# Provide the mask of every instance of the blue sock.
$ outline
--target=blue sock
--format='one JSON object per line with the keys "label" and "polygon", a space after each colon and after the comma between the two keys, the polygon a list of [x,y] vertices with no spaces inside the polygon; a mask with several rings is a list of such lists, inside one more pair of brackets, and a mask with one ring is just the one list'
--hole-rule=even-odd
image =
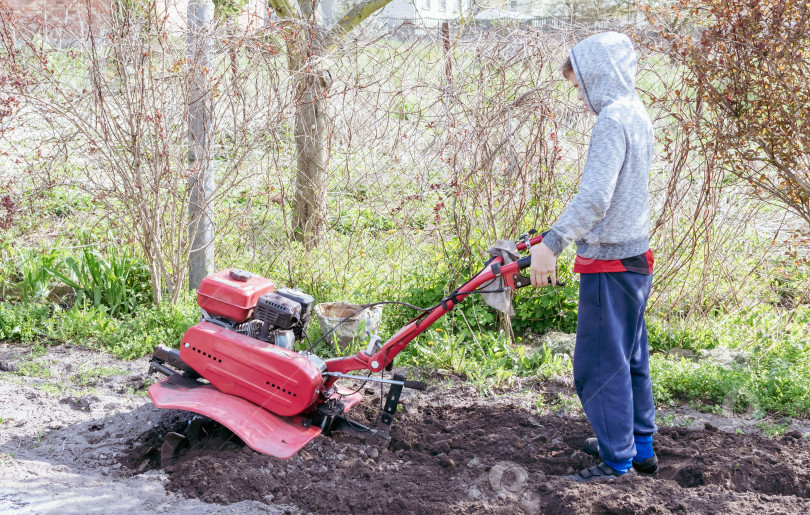
{"label": "blue sock", "polygon": [[605,463],[617,471],[618,473],[623,474],[627,472],[632,466],[632,459],[631,458],[621,461],[613,461],[605,460]]}
{"label": "blue sock", "polygon": [[640,436],[642,435],[634,435],[634,438],[636,450],[636,455],[633,461],[642,462],[645,460],[654,456],[652,444],[652,435]]}

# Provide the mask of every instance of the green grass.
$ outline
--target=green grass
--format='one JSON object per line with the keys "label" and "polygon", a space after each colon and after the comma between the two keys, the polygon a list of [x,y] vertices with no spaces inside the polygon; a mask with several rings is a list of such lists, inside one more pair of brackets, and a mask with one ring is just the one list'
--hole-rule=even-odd
{"label": "green grass", "polygon": [[24,381],[20,375],[16,373],[0,373],[0,378],[6,382],[34,388],[43,392],[54,395],[59,395],[60,393],[73,391],[71,388],[61,383],[57,383],[52,381],[39,381],[33,384],[28,381]]}
{"label": "green grass", "polygon": [[72,375],[71,380],[73,383],[81,386],[92,386],[96,384],[100,378],[105,377],[119,375],[125,375],[129,373],[121,368],[99,366],[84,370]]}
{"label": "green grass", "polygon": [[49,306],[40,304],[14,304],[6,302],[0,302],[0,340],[13,341],[27,344],[39,341],[45,336],[44,327],[49,317],[51,309]]}
{"label": "green grass", "polygon": [[478,383],[489,383],[497,387],[509,383],[512,377],[541,375],[548,377],[567,371],[568,362],[564,357],[552,355],[546,348],[532,348],[520,343],[514,345],[500,332],[483,332],[471,337],[464,333],[448,333],[440,328],[426,332],[408,346],[397,358],[398,363],[425,368],[465,374],[469,380]]}
{"label": "green grass", "polygon": [[582,405],[578,397],[574,394],[570,395],[561,393],[557,393],[552,408],[554,411],[566,414],[577,414],[584,417],[584,412],[582,408]]}
{"label": "green grass", "polygon": [[20,364],[15,372],[18,375],[23,376],[43,378],[50,378],[54,377],[54,373],[47,364],[35,359],[35,360],[24,361],[24,362]]}
{"label": "green grass", "polygon": [[763,421],[764,422],[757,423],[756,425],[764,435],[771,437],[781,436],[788,430],[789,424],[772,423]]}
{"label": "green grass", "polygon": [[810,352],[803,350],[803,356],[791,362],[764,357],[748,366],[728,368],[705,361],[691,361],[684,359],[672,359],[659,354],[651,356],[650,365],[656,403],[699,401],[715,410],[719,407],[738,413],[756,414],[760,409],[765,412],[807,417],[810,413]]}
{"label": "green grass", "polygon": [[52,341],[67,343],[86,348],[94,348],[107,351],[123,359],[131,359],[149,354],[158,343],[177,347],[186,329],[198,321],[198,311],[189,294],[181,304],[161,307],[139,306],[132,316],[123,318],[110,317],[105,307],[78,306],[65,310],[52,306],[0,303],[0,340],[17,341],[22,343],[47,342]]}
{"label": "green grass", "polygon": [[[761,304],[754,308],[727,313],[718,312],[699,320],[651,312],[649,319],[651,370],[657,404],[688,403],[700,411],[723,413],[724,403],[732,402],[732,411],[752,414],[751,405],[765,413],[810,416],[810,354],[807,331],[810,320],[810,308],[804,305],[788,311],[771,304]],[[112,316],[108,307],[85,302],[66,309],[58,305],[39,302],[18,303],[0,302],[0,340],[42,345],[54,341],[107,351],[126,360],[148,355],[158,343],[177,347],[185,330],[199,320],[194,294],[185,294],[176,305],[153,306],[149,304],[136,305],[131,315]],[[571,363],[567,357],[551,355],[547,349],[528,347],[520,337],[514,344],[500,331],[501,317],[479,299],[470,298],[409,345],[398,357],[396,363],[463,374],[471,381],[489,387],[509,384],[516,377],[534,376],[549,377],[570,372]],[[396,272],[380,275],[381,263],[390,258],[384,252],[352,266],[351,275],[335,278],[335,265],[328,266],[329,253],[312,253],[291,271],[300,281],[294,285],[316,295],[317,301],[348,300],[360,303],[391,298],[425,306],[433,305],[466,278],[470,272],[449,267],[445,252],[453,253],[452,245],[425,262],[416,263],[400,262]],[[513,321],[514,328],[538,332],[551,328],[570,332],[576,327],[576,282],[572,280],[565,289],[520,291],[515,303],[518,315]],[[706,360],[694,361],[667,355],[673,349],[689,349],[696,354],[719,346],[744,350],[749,356],[746,364],[727,367]],[[387,306],[379,334],[385,340],[414,314],[407,309]],[[20,374],[48,378],[48,368],[32,359],[21,366]],[[314,319],[309,332],[311,339],[321,336],[317,323]],[[337,355],[336,349],[325,346],[318,350],[326,357]],[[571,280],[570,270],[561,262],[561,277]],[[87,371],[85,379],[97,374],[107,374],[113,371]],[[354,352],[364,344],[358,341],[356,348],[345,350],[343,354]],[[279,284],[289,284],[280,273],[276,279]],[[360,249],[368,240],[359,238]]]}
{"label": "green grass", "polygon": [[[713,319],[704,324],[672,325],[659,318],[650,318],[651,367],[656,403],[665,405],[670,402],[689,403],[700,411],[720,413],[728,409],[738,413],[752,413],[752,406],[763,412],[805,417],[810,415],[810,350],[805,329],[810,318],[810,309],[804,305],[789,313],[767,305],[752,312],[742,312]],[[38,345],[42,354],[42,344],[55,341],[107,351],[126,360],[146,355],[158,344],[177,346],[185,330],[199,319],[194,296],[188,293],[178,304],[161,307],[139,306],[131,317],[112,317],[104,306],[77,305],[69,309],[35,303],[22,304],[0,303],[0,339]],[[408,346],[397,358],[398,364],[463,374],[472,382],[498,387],[510,383],[512,378],[530,376],[550,377],[570,372],[571,363],[567,356],[553,355],[546,349],[527,346],[520,337],[514,344],[498,329],[495,318],[485,318],[486,309],[481,304],[471,303],[460,308],[453,317],[445,317]],[[740,365],[724,366],[705,359],[697,361],[669,356],[665,351],[675,348],[686,348],[699,352],[719,345],[739,347],[749,353],[748,363]],[[415,277],[402,299],[429,306],[447,292],[442,282]],[[34,359],[20,365],[18,374],[46,378],[52,375],[47,367]],[[391,310],[379,334],[386,340],[408,315]],[[117,372],[112,370],[83,371],[79,380]],[[309,329],[311,338],[320,337],[320,331],[314,319]],[[325,346],[318,350],[326,357],[337,355],[335,349]],[[341,292],[320,284],[322,291],[337,297]],[[356,348],[345,349],[342,354],[352,354],[365,344],[357,341]],[[366,293],[361,291],[354,300],[363,300]],[[435,286],[418,288],[419,283]],[[779,339],[772,338],[778,328]]]}

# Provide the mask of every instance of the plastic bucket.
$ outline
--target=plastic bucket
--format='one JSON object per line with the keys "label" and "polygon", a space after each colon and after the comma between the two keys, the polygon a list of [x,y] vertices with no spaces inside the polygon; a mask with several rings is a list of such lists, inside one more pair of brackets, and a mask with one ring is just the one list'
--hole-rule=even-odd
{"label": "plastic bucket", "polygon": [[[364,331],[376,332],[380,324],[383,306],[379,305],[364,309],[356,313],[363,306],[342,302],[316,304],[314,308],[323,335],[336,326],[338,327],[326,339],[332,341],[335,334],[341,347],[345,347],[356,338],[364,339]],[[351,315],[347,320],[338,326],[341,320]]]}

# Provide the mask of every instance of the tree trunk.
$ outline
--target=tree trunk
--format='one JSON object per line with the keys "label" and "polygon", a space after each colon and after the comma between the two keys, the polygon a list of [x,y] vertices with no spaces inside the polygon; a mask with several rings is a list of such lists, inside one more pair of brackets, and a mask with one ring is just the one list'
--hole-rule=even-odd
{"label": "tree trunk", "polygon": [[189,290],[197,290],[204,278],[214,272],[214,236],[213,209],[210,203],[214,188],[214,175],[211,143],[213,122],[211,116],[210,80],[205,69],[211,66],[211,39],[210,32],[213,21],[214,7],[211,0],[193,0],[188,3],[189,45],[189,56],[194,68],[191,86],[191,102],[189,106],[188,164],[191,174],[189,178],[189,222],[188,227],[190,244],[188,269],[189,273]]}
{"label": "tree trunk", "polygon": [[295,82],[297,107],[295,117],[294,135],[297,155],[297,169],[292,221],[293,236],[296,241],[303,242],[307,249],[314,247],[318,241],[326,221],[326,194],[328,178],[327,170],[329,157],[328,132],[328,125],[325,96],[330,85],[329,74],[318,67],[312,67],[311,62],[302,55],[299,59],[290,59],[290,70],[296,78]]}
{"label": "tree trunk", "polygon": [[151,282],[153,294],[153,304],[159,307],[162,303],[162,284],[161,277],[162,277],[160,268],[156,261],[152,260],[148,264],[150,270]]}
{"label": "tree trunk", "polygon": [[327,54],[326,49],[333,47],[340,38],[378,10],[383,8],[392,0],[359,0],[332,28],[325,30],[315,24],[315,8],[317,0],[297,0],[297,12],[290,0],[269,0],[269,4],[281,19],[297,18],[300,23],[290,23],[287,27],[288,66],[293,78],[297,105],[295,119],[294,135],[297,154],[297,169],[292,218],[293,239],[304,243],[305,248],[309,249],[315,246],[322,234],[326,219],[326,190],[328,185],[329,133],[325,98],[331,84],[330,74],[322,64]]}

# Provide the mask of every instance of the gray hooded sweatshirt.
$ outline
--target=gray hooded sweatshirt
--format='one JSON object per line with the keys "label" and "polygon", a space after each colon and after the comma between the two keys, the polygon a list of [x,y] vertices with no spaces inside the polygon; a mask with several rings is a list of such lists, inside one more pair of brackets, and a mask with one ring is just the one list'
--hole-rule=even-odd
{"label": "gray hooded sweatshirt", "polygon": [[650,214],[648,184],[654,145],[652,125],[645,108],[635,92],[635,79],[637,58],[631,42],[626,36],[615,32],[606,32],[588,38],[575,46],[570,52],[571,63],[584,97],[591,110],[598,115],[591,136],[588,154],[580,182],[580,190],[544,238],[544,243],[557,255],[571,242],[576,241],[578,255],[585,258],[604,260],[624,259],[642,254],[649,249],[649,234]]}

